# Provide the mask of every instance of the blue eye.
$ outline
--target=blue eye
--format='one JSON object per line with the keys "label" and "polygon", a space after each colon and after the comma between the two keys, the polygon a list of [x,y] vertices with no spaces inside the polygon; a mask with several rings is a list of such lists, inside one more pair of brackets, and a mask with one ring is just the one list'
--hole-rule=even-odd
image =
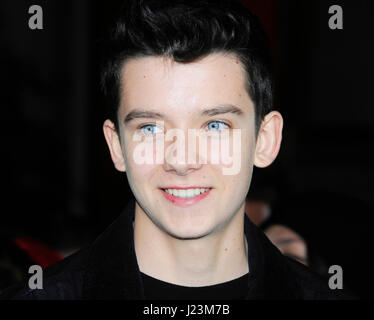
{"label": "blue eye", "polygon": [[[140,128],[141,132],[146,135],[154,135],[152,134],[163,132],[163,130],[159,128],[156,127],[156,125],[150,124],[146,125],[145,125],[141,127]],[[157,132],[154,130],[156,129],[160,130]]]}
{"label": "blue eye", "polygon": [[[219,121],[213,121],[209,123],[206,127],[209,130],[213,129],[215,131],[219,131],[225,129],[226,129],[230,126],[229,125],[223,122]],[[223,128],[222,125],[226,126],[226,128]]]}

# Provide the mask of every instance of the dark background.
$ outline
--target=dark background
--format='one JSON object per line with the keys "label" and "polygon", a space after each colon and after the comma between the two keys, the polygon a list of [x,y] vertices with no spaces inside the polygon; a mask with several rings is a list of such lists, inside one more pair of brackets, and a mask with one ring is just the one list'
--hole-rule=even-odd
{"label": "dark background", "polygon": [[[261,190],[272,194],[273,221],[285,224],[297,230],[328,265],[340,264],[344,271],[344,284],[362,297],[371,297],[373,261],[371,243],[371,226],[374,203],[372,182],[374,177],[372,150],[374,134],[374,115],[372,99],[374,43],[371,17],[374,13],[373,2],[368,0],[333,1],[299,0],[245,0],[246,4],[260,17],[270,37],[276,71],[277,87],[276,108],[282,113],[285,123],[281,151],[275,163],[267,169],[255,169],[251,190]],[[2,178],[1,234],[9,237],[27,235],[40,240],[58,250],[69,250],[88,244],[117,217],[131,195],[125,176],[114,169],[102,133],[102,125],[106,114],[105,103],[99,89],[99,40],[119,9],[122,1],[99,1],[77,0],[53,1],[1,0],[0,7],[1,96]],[[30,30],[28,26],[28,8],[35,3],[43,8],[43,30]],[[335,4],[342,6],[344,13],[344,30],[330,30],[328,8]]]}

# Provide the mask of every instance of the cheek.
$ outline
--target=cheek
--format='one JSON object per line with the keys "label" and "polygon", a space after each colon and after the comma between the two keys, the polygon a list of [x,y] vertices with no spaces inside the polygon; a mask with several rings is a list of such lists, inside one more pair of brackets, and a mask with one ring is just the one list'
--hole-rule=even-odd
{"label": "cheek", "polygon": [[248,164],[248,163],[253,164],[253,162],[255,154],[255,141],[254,136],[249,135],[247,131],[242,137],[242,158],[244,162]]}
{"label": "cheek", "polygon": [[140,143],[131,141],[130,139],[125,139],[125,150],[124,154],[126,165],[126,169],[129,183],[138,184],[142,184],[149,181],[150,177],[155,170],[156,164],[149,164],[148,158],[152,158],[154,151],[148,148],[148,152],[145,152],[146,147],[142,146]]}
{"label": "cheek", "polygon": [[127,171],[127,179],[130,186],[134,194],[139,197],[145,199],[150,199],[152,194],[153,190],[156,186],[154,183],[154,177],[158,175],[156,173],[158,168],[154,165],[150,165],[144,164],[140,165],[132,162],[129,167]]}
{"label": "cheek", "polygon": [[155,163],[155,157],[157,148],[157,144],[154,139],[149,137],[145,137],[139,134],[135,134],[131,135],[127,133],[124,138],[124,152],[126,164],[127,167],[131,168],[135,171],[140,170]]}
{"label": "cheek", "polygon": [[246,176],[250,173],[254,158],[254,147],[253,143],[248,135],[246,135],[244,130],[235,130],[231,134],[230,139],[222,139],[223,143],[220,150],[217,149],[217,153],[220,152],[221,157],[221,161],[220,163],[226,174],[233,175],[242,175]]}
{"label": "cheek", "polygon": [[126,155],[127,161],[128,174],[129,172],[131,176],[131,177],[137,181],[134,182],[143,181],[144,181],[148,183],[150,179],[150,177],[152,177],[154,173],[157,169],[158,165],[154,163],[150,164],[147,164],[145,160],[141,162],[140,163],[138,157],[134,157],[134,153],[130,152]]}

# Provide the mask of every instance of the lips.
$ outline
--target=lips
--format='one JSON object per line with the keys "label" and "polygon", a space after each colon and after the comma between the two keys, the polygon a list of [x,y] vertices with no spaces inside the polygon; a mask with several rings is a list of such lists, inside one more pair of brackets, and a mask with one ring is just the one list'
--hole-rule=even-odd
{"label": "lips", "polygon": [[164,189],[162,190],[169,189],[182,189],[180,190],[191,189],[200,188],[205,189],[203,188],[207,189],[211,189],[213,187],[205,186],[192,186],[184,187],[172,186],[168,186],[166,187],[162,187],[159,189]]}
{"label": "lips", "polygon": [[194,186],[186,187],[178,187],[174,186],[172,187],[168,187],[160,189],[165,199],[177,206],[189,206],[197,203],[208,196],[213,188],[209,187]]}

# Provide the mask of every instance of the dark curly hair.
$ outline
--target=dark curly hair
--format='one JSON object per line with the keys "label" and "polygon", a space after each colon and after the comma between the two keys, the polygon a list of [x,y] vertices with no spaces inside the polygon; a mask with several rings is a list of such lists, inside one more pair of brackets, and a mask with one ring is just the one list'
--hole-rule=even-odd
{"label": "dark curly hair", "polygon": [[238,0],[127,0],[124,4],[119,18],[104,45],[104,62],[101,78],[101,87],[108,100],[110,111],[109,117],[118,128],[117,112],[120,102],[120,77],[122,66],[128,59],[151,56],[161,56],[168,57],[179,63],[189,63],[213,53],[227,53],[235,54],[242,64],[246,74],[246,88],[255,106],[255,112],[256,136],[263,117],[272,110],[273,98],[273,84],[270,51],[267,38],[257,18]]}

